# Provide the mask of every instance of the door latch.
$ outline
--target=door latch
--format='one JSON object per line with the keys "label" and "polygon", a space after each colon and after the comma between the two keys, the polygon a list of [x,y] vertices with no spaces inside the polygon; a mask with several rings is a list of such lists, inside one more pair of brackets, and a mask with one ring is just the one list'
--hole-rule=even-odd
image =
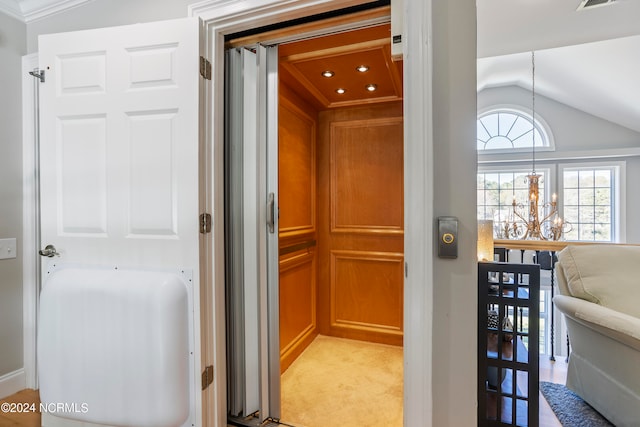
{"label": "door latch", "polygon": [[60,255],[56,250],[55,246],[50,244],[45,247],[45,248],[40,250],[39,253],[41,256],[50,257],[58,256]]}

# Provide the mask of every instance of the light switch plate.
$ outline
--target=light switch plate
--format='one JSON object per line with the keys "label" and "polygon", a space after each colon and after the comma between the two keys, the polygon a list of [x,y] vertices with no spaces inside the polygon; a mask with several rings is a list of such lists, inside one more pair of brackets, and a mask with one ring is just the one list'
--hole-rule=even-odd
{"label": "light switch plate", "polygon": [[4,239],[0,239],[0,259],[5,259],[16,258],[17,247],[16,246],[16,238],[6,238]]}

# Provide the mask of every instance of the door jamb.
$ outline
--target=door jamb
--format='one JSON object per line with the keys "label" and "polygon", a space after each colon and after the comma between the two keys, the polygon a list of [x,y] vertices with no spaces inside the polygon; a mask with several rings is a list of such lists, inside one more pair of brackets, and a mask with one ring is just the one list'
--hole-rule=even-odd
{"label": "door jamb", "polygon": [[40,280],[37,276],[36,263],[41,262],[36,255],[40,241],[36,242],[37,235],[36,228],[37,209],[35,180],[36,162],[35,142],[37,137],[36,130],[37,125],[35,111],[37,107],[35,90],[34,77],[27,73],[38,67],[38,53],[22,56],[22,123],[23,133],[22,142],[23,164],[22,170],[23,176],[22,196],[23,204],[22,260],[23,280],[23,359],[25,379],[25,388],[38,389],[36,348],[38,308],[39,304],[38,284]]}

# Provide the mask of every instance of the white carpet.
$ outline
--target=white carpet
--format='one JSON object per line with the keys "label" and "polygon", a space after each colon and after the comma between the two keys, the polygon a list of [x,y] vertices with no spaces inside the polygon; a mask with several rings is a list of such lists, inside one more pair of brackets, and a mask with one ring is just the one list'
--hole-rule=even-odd
{"label": "white carpet", "polygon": [[400,347],[322,336],[318,336],[312,343],[282,376],[281,386],[282,406],[281,422],[301,427],[324,427],[329,426],[352,427],[401,427],[403,419],[403,351]]}

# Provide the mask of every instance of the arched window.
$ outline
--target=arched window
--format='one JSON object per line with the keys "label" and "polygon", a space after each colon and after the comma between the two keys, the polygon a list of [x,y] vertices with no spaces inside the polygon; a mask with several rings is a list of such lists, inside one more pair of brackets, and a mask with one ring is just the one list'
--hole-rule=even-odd
{"label": "arched window", "polygon": [[535,143],[536,149],[548,150],[553,149],[551,138],[546,126],[537,115],[533,127],[531,114],[515,108],[501,108],[487,111],[479,115],[477,122],[477,150],[482,151],[496,150],[513,152],[532,148],[535,134]]}

